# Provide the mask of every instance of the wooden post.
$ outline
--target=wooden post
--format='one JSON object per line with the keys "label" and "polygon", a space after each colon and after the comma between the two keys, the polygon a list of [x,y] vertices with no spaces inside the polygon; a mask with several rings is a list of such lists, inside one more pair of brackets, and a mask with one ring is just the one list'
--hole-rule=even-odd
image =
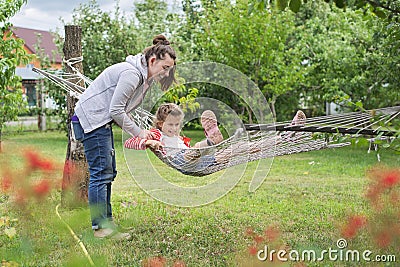
{"label": "wooden post", "polygon": [[[83,144],[73,138],[71,128],[71,118],[74,113],[74,109],[77,99],[69,94],[68,93],[67,98],[68,122],[67,120],[68,130],[68,143],[65,163],[64,168],[62,187],[62,204],[69,206],[78,206],[87,203],[88,195],[89,174],[87,162],[85,156]],[[78,58],[82,56],[82,51],[81,38],[82,32],[81,27],[73,25],[65,25],[65,38],[63,50],[65,60],[68,60],[72,58]],[[74,64],[74,66],[79,72],[83,73],[83,66],[81,61]],[[64,66],[67,72],[73,73],[73,70],[66,63]],[[84,84],[77,84],[79,85],[84,87]]]}

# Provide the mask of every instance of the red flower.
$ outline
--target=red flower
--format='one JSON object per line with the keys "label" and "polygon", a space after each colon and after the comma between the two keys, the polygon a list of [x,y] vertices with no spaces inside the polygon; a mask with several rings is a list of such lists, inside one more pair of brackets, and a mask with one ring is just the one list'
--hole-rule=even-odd
{"label": "red flower", "polygon": [[359,215],[355,215],[355,216],[350,217],[349,222],[350,225],[357,228],[358,229],[362,227],[366,224],[366,218],[363,216]]}
{"label": "red flower", "polygon": [[39,154],[33,151],[27,150],[29,151],[25,151],[25,157],[30,168],[31,168],[34,170],[38,169],[42,170],[49,171],[54,169],[52,162],[47,160],[42,159]]}
{"label": "red flower", "polygon": [[257,244],[261,243],[264,239],[262,236],[256,236],[253,238],[254,240]]}
{"label": "red flower", "polygon": [[28,150],[26,151],[25,152],[25,157],[29,166],[34,169],[36,169],[39,165],[40,167],[40,156],[35,152]]}
{"label": "red flower", "polygon": [[39,183],[34,186],[33,187],[33,191],[38,198],[41,198],[45,196],[49,193],[50,189],[50,183],[46,180],[41,180]]}
{"label": "red flower", "polygon": [[265,236],[267,240],[271,242],[277,239],[277,238],[280,234],[279,229],[275,226],[272,226],[268,227],[265,231]]}
{"label": "red flower", "polygon": [[343,228],[342,233],[343,237],[348,238],[354,238],[356,234],[359,229],[366,225],[367,221],[365,217],[360,215],[354,215],[349,218],[346,226]]}
{"label": "red flower", "polygon": [[348,226],[346,226],[342,231],[342,236],[345,238],[350,239],[355,237],[357,232],[357,230]]}
{"label": "red flower", "polygon": [[258,249],[254,246],[250,246],[248,249],[249,254],[252,255],[256,255],[258,251]]}
{"label": "red flower", "polygon": [[39,169],[46,171],[52,171],[54,168],[54,166],[52,162],[48,160],[42,160],[40,164]]}
{"label": "red flower", "polygon": [[6,192],[9,188],[10,190],[11,184],[12,186],[12,181],[10,177],[8,176],[6,176],[1,179],[1,187],[2,191]]}
{"label": "red flower", "polygon": [[384,176],[381,182],[382,182],[383,186],[388,187],[392,187],[399,183],[400,179],[400,172],[395,170],[390,170],[392,171],[388,171]]}
{"label": "red flower", "polygon": [[382,248],[385,248],[390,245],[391,241],[391,235],[387,232],[382,232],[375,236],[375,241],[378,246]]}

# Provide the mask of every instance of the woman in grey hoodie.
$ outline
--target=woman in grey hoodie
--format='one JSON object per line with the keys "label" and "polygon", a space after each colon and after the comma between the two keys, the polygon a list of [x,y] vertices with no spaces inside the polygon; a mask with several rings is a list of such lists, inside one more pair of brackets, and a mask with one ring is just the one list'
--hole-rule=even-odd
{"label": "woman in grey hoodie", "polygon": [[132,136],[137,136],[141,138],[150,139],[152,134],[150,131],[141,128],[129,117],[128,113],[140,105],[150,85],[154,82],[160,82],[162,90],[167,90],[174,80],[176,54],[169,41],[162,35],[157,35],[153,40],[153,45],[145,49],[142,54],[128,56],[125,62],[115,64],[105,69],[90,85],[81,96],[75,107],[75,114],[72,119],[75,138],[83,143],[89,167],[90,177],[88,195],[94,236],[99,238],[110,237],[117,239],[128,239],[132,237],[127,233],[118,232],[112,220],[111,195],[111,184],[117,174],[115,160],[114,142],[111,123],[115,122],[126,132]]}

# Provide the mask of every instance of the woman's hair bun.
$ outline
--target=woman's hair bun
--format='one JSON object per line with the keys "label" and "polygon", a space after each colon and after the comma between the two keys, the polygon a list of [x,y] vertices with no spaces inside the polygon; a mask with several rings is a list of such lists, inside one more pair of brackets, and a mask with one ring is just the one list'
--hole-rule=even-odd
{"label": "woman's hair bun", "polygon": [[160,35],[155,36],[153,40],[153,45],[170,45],[170,43],[166,38],[165,36],[160,34]]}

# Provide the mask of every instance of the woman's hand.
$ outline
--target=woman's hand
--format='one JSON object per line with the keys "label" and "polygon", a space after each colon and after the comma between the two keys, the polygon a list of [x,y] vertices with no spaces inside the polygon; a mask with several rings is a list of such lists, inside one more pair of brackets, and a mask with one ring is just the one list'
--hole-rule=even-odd
{"label": "woman's hand", "polygon": [[138,137],[142,139],[146,139],[150,140],[154,139],[154,137],[152,133],[149,131],[144,129],[139,133]]}
{"label": "woman's hand", "polygon": [[150,148],[155,150],[159,150],[162,146],[162,143],[160,141],[152,140],[146,140],[146,143],[145,141],[146,148]]}

